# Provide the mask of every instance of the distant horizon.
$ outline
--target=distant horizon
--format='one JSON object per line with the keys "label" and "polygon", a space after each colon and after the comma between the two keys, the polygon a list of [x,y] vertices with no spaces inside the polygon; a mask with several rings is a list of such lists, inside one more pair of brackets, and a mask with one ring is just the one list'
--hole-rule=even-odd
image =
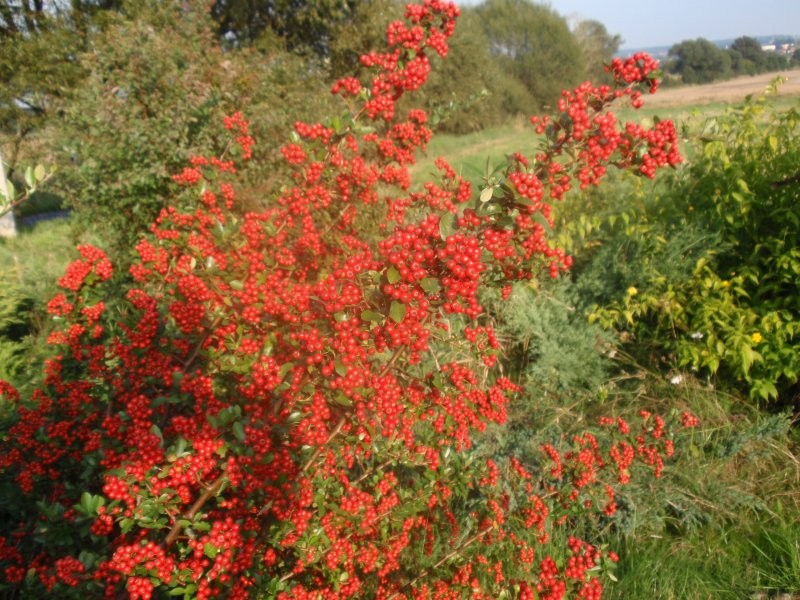
{"label": "distant horizon", "polygon": [[[767,39],[772,40],[783,37],[794,37],[796,42],[800,42],[800,36],[790,34],[774,33],[772,34],[744,34],[731,37],[719,38],[710,38],[703,36],[698,36],[714,44],[719,45],[725,42],[731,42],[740,37],[749,37],[755,39],[764,44]],[[632,52],[642,50],[649,50],[660,49],[667,50],[674,45],[687,40],[695,40],[699,38],[686,38],[669,44],[661,45],[639,46],[631,47],[620,47],[617,55],[622,55]]]}
{"label": "distant horizon", "polygon": [[[756,4],[749,0],[673,0],[668,11],[664,9],[664,3],[645,0],[607,0],[601,4],[594,0],[551,0],[537,3],[548,6],[572,23],[581,20],[595,20],[603,23],[610,34],[619,34],[622,38],[621,51],[671,46],[685,40],[704,38],[710,41],[732,39],[743,36],[756,37],[789,36],[800,37],[800,1],[792,2],[785,0],[762,0]],[[455,0],[459,5],[470,6],[481,4],[481,0]],[[796,31],[781,31],[792,27]]]}

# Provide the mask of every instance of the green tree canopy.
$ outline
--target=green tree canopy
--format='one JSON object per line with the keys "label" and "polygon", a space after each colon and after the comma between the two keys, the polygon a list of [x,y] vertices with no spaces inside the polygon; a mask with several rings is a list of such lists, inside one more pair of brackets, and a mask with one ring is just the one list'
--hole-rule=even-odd
{"label": "green tree canopy", "polygon": [[[459,133],[477,130],[496,123],[512,114],[533,112],[536,104],[526,87],[512,74],[507,72],[489,51],[489,41],[475,10],[464,7],[450,44],[447,60],[441,61],[431,56],[433,66],[427,85],[419,92],[415,102],[419,103],[430,113],[432,125],[440,130]],[[350,19],[337,27],[331,40],[328,59],[329,71],[334,77],[361,71],[359,56],[380,45],[385,37],[385,23],[400,18],[404,10],[404,0],[365,0],[358,5]]]}
{"label": "green tree canopy", "polygon": [[533,3],[528,0],[489,0],[475,9],[489,41],[490,50],[504,70],[518,78],[541,105],[554,103],[559,97],[561,90],[572,87],[582,79],[585,73],[584,62],[580,47],[564,19],[549,7]]}
{"label": "green tree canopy", "polygon": [[731,55],[704,38],[699,38],[695,40],[686,40],[672,46],[669,51],[669,56],[671,60],[669,67],[670,72],[680,75],[685,83],[707,83],[728,76],[731,71]]}
{"label": "green tree canopy", "polygon": [[739,73],[754,74],[763,70],[766,66],[767,57],[759,42],[755,38],[744,36],[736,39],[731,45],[729,49],[732,59],[732,67],[735,72]]}
{"label": "green tree canopy", "polygon": [[604,24],[598,21],[589,19],[580,21],[573,27],[573,33],[581,50],[584,60],[587,78],[595,82],[608,79],[608,74],[604,71],[604,66],[610,63],[622,42],[621,36],[617,34],[611,35]]}
{"label": "green tree canopy", "polygon": [[220,33],[240,44],[251,44],[264,34],[277,35],[285,44],[287,49],[292,50],[310,49],[321,55],[327,55],[331,40],[337,27],[352,19],[356,13],[363,14],[358,8],[362,3],[357,0],[216,0],[212,7],[212,14],[219,24]]}
{"label": "green tree canopy", "polygon": [[77,57],[86,49],[87,33],[102,29],[103,16],[109,11],[120,9],[122,0],[73,0],[69,3],[43,0],[0,0],[0,142],[3,146],[5,160],[13,173],[27,137],[42,127],[49,117],[62,106],[72,90],[78,86],[86,74]]}
{"label": "green tree canopy", "polygon": [[513,74],[504,69],[494,56],[488,52],[489,42],[475,10],[464,10],[461,16],[455,33],[451,39],[447,60],[435,66],[430,75],[428,84],[421,94],[425,108],[431,113],[433,124],[441,130],[457,133],[473,131],[499,123],[510,115],[521,114],[529,115],[536,111],[536,102],[524,84]]}
{"label": "green tree canopy", "polygon": [[[128,252],[143,230],[170,201],[171,175],[181,169],[192,155],[224,150],[217,132],[224,116],[245,108],[260,139],[285,137],[300,114],[312,114],[332,98],[321,78],[303,59],[280,50],[267,54],[248,49],[223,51],[216,34],[214,22],[204,7],[184,7],[172,2],[140,4],[135,15],[119,15],[108,28],[91,39],[91,51],[82,57],[89,74],[70,102],[56,136],[56,147],[67,149],[60,168],[60,180],[69,203],[85,225],[103,224],[98,232],[114,252]],[[278,148],[267,144],[256,148],[251,169],[263,169],[258,185],[267,186],[274,176],[274,166],[280,154]]]}

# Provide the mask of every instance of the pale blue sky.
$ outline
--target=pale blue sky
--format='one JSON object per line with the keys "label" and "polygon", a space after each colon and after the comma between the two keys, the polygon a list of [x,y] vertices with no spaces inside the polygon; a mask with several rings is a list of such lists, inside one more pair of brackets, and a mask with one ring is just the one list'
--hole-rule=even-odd
{"label": "pale blue sky", "polygon": [[[610,33],[622,35],[624,48],[635,48],[653,46],[668,46],[681,41],[701,37],[711,40],[734,38],[744,35],[754,36],[778,34],[785,35],[800,35],[800,0],[552,0],[543,2],[568,19],[574,17],[597,20],[603,23]],[[481,3],[476,0],[458,0],[459,4],[470,5]]]}

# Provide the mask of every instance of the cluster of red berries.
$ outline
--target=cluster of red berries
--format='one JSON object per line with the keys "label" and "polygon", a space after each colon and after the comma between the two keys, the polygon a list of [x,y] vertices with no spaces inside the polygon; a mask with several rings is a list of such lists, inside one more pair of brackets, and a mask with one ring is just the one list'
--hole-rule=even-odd
{"label": "cluster of red berries", "polygon": [[[616,121],[593,107],[610,102],[617,92],[585,85],[565,95],[559,109],[570,118],[535,123],[551,145],[533,160],[514,154],[505,176],[511,184],[482,202],[444,160],[436,161],[443,179],[410,192],[409,166],[431,137],[424,111],[411,110],[401,119],[398,99],[427,80],[431,51],[444,57],[459,9],[453,3],[429,0],[407,8],[408,23],[390,25],[388,51],[362,56],[362,65],[375,71],[368,83],[345,77],[331,88],[354,104],[353,117],[372,119],[371,128],[297,122],[298,141],[281,149],[293,176],[278,198],[259,214],[233,211],[235,162],[196,156],[175,179],[182,193],[199,198],[193,211],[166,208],[136,248],[140,259],[130,270],[135,282],[110,316],[99,285],[113,275],[104,253],[86,245],[59,283],[66,289],[47,308],[65,321],[51,341],[62,348],[48,364],[45,386],[34,394],[35,408],[21,407],[0,462],[25,494],[45,489],[56,504],[69,507],[78,501],[62,477],[79,473],[104,496],[88,531],[106,544],[99,564],[90,567],[49,547],[34,560],[6,551],[13,541],[0,537],[4,580],[18,585],[30,567],[47,590],[95,579],[105,585],[109,599],[126,590],[133,599],[192,587],[197,598],[251,596],[257,581],[277,581],[281,599],[370,597],[460,598],[469,587],[474,598],[492,598],[516,585],[521,597],[562,598],[571,579],[581,579],[580,597],[595,598],[600,588],[585,574],[597,557],[592,546],[575,546],[563,573],[550,556],[536,563],[534,547],[547,543],[563,508],[604,494],[606,515],[615,501],[599,474],[616,466],[621,480],[631,467],[630,452],[657,469],[671,447],[663,422],[650,416],[634,446],[614,445],[607,459],[593,435],[577,436],[570,452],[542,447],[549,463],[540,477],[513,460],[509,469],[493,461],[463,469],[475,433],[506,420],[510,401],[521,388],[493,371],[500,345],[480,303],[479,290],[492,281],[504,289],[546,267],[554,277],[572,260],[548,242],[542,221],[553,224],[546,198],[561,199],[574,185],[596,185],[615,156],[646,175],[677,160],[670,128],[618,130]],[[436,552],[462,538],[459,508],[467,493],[479,496],[467,515],[478,531],[455,554],[480,557],[469,570],[443,563],[440,578],[410,572],[406,554]],[[482,558],[481,550],[508,543],[530,581],[511,581],[507,564]],[[616,67],[626,85],[651,82],[651,63],[643,57]],[[239,112],[225,120],[245,160],[253,155],[248,123]],[[36,524],[22,524],[19,538],[33,538]],[[512,493],[500,485],[507,476],[520,483]],[[10,399],[19,395],[0,381],[0,394]],[[644,163],[633,163],[645,145]]]}
{"label": "cluster of red berries", "polygon": [[103,251],[90,245],[80,245],[78,250],[82,258],[71,262],[68,266],[65,275],[58,280],[58,285],[61,287],[71,291],[76,292],[82,287],[90,275],[94,275],[99,282],[108,280],[112,275],[113,270],[111,262]]}

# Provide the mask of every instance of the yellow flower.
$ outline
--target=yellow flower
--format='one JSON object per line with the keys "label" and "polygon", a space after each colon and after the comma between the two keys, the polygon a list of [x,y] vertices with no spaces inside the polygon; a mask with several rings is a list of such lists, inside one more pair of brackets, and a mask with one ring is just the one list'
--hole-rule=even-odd
{"label": "yellow flower", "polygon": [[638,292],[637,288],[636,288],[632,286],[627,289],[627,293],[629,296],[633,296],[637,294]]}
{"label": "yellow flower", "polygon": [[756,344],[760,343],[763,339],[762,335],[758,332],[754,332],[750,337],[751,337],[751,341]]}

